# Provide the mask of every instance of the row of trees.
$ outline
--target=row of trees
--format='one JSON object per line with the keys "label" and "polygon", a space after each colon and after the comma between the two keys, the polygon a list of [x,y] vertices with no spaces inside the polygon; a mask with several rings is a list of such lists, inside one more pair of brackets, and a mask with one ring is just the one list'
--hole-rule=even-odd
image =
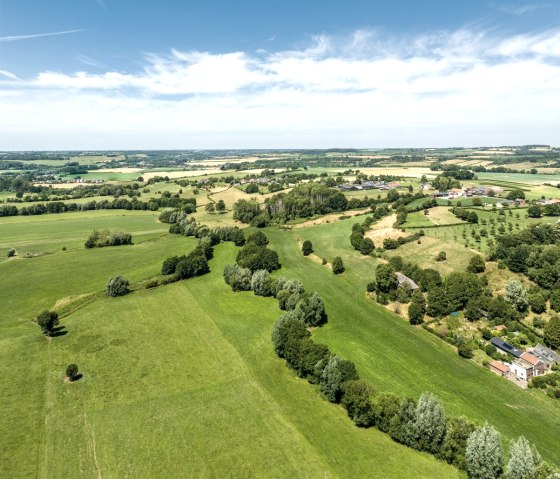
{"label": "row of trees", "polygon": [[[342,404],[355,424],[360,427],[375,427],[389,434],[396,441],[418,450],[427,452],[467,472],[470,478],[499,478],[504,470],[504,453],[500,434],[490,425],[478,426],[464,417],[447,417],[440,400],[431,393],[424,393],[417,402],[413,399],[400,397],[388,392],[376,394],[372,387],[361,379],[354,363],[332,353],[327,346],[313,342],[308,328],[311,324],[299,315],[297,307],[281,315],[273,328],[272,341],[276,352],[299,377],[305,378],[312,384],[316,384],[329,401]],[[506,477],[511,478],[542,478],[555,477],[552,468],[542,461],[536,449],[529,444],[525,438],[521,437],[511,443],[509,461],[506,468]],[[301,294],[303,288],[300,282],[279,280],[285,293],[276,292],[281,310],[286,308],[294,294]],[[224,273],[226,281],[230,285],[235,274],[235,266],[229,266]]]}
{"label": "row of trees", "polygon": [[129,200],[125,198],[120,198],[112,200],[91,201],[82,203],[66,203],[58,201],[45,203],[39,203],[19,209],[13,205],[0,205],[0,217],[4,216],[29,215],[40,215],[50,213],[60,213],[76,211],[102,210],[109,209],[132,210],[143,210],[156,211],[161,208],[172,207],[181,207],[187,209],[191,213],[196,211],[196,206],[191,202],[195,199],[171,198],[152,198],[147,202],[141,201],[136,198]]}
{"label": "row of trees", "polygon": [[131,234],[127,233],[119,232],[112,233],[108,230],[102,231],[94,230],[89,236],[85,243],[85,248],[105,247],[109,246],[132,245],[132,238]]}

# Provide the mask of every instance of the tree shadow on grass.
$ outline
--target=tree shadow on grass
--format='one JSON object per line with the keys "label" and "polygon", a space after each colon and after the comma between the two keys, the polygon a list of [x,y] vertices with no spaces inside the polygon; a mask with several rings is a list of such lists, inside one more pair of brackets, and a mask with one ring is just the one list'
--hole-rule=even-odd
{"label": "tree shadow on grass", "polygon": [[50,336],[51,338],[56,337],[63,336],[67,334],[68,332],[65,326],[59,326],[61,327],[54,328],[51,333]]}

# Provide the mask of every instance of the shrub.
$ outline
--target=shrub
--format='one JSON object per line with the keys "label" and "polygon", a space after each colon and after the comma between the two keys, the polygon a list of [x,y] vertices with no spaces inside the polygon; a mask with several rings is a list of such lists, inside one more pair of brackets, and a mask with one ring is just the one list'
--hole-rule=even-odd
{"label": "shrub", "polygon": [[472,256],[467,267],[467,271],[471,272],[472,273],[481,273],[485,271],[485,263],[483,258],[479,255],[475,255],[473,256]]}
{"label": "shrub", "polygon": [[311,241],[307,240],[303,242],[302,248],[302,252],[304,256],[309,256],[312,252],[313,254],[313,247]]}
{"label": "shrub", "polygon": [[16,254],[16,250],[14,248],[10,248],[12,249],[9,249],[7,253],[7,257],[14,257]]}
{"label": "shrub", "polygon": [[163,263],[161,272],[163,275],[167,275],[175,273],[177,264],[179,263],[180,259],[179,257],[176,256],[165,259]]}
{"label": "shrub", "polygon": [[342,274],[345,270],[342,259],[342,258],[338,256],[336,257],[335,257],[332,263],[332,270],[335,275]]}
{"label": "shrub", "polygon": [[436,257],[436,261],[441,262],[441,261],[445,261],[447,259],[446,252],[444,251],[440,251]]}
{"label": "shrub", "polygon": [[467,359],[472,359],[474,355],[473,346],[467,343],[465,344],[460,344],[458,348],[458,352],[459,356],[460,356]]}
{"label": "shrub", "polygon": [[375,281],[372,281],[368,283],[366,287],[367,292],[372,292],[376,291],[377,285]]}
{"label": "shrub", "polygon": [[129,291],[129,281],[121,275],[117,275],[117,276],[110,278],[107,283],[106,288],[106,294],[109,296],[114,297],[126,295]]}
{"label": "shrub", "polygon": [[69,380],[71,382],[77,379],[78,375],[78,368],[76,364],[69,364],[66,369],[65,374],[66,372],[66,376]]}
{"label": "shrub", "polygon": [[398,241],[391,238],[385,238],[383,241],[383,248],[388,250],[397,249],[399,246],[400,245]]}

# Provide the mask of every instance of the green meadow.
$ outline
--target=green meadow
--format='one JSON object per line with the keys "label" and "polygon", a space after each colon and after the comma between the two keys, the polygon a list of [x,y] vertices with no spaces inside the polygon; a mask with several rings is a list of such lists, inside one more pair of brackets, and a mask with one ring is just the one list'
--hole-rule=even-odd
{"label": "green meadow", "polygon": [[[310,385],[294,376],[274,354],[269,337],[279,311],[275,301],[230,291],[222,277],[223,265],[234,260],[235,248],[230,244],[217,246],[209,275],[150,290],[140,290],[121,298],[108,298],[102,294],[107,277],[121,272],[134,283],[158,274],[163,258],[187,252],[196,244],[193,239],[164,235],[132,246],[88,250],[80,248],[29,259],[18,258],[0,261],[0,273],[5,280],[0,299],[3,306],[0,360],[3,383],[0,393],[4,411],[0,419],[0,476],[53,478],[88,477],[327,477],[405,477],[444,478],[461,477],[456,470],[430,456],[405,448],[375,429],[363,430],[355,427],[342,408],[329,403]],[[81,225],[64,221],[73,214],[36,216],[37,225],[48,216],[58,217],[46,230],[34,229],[35,224],[28,224],[29,233],[25,240],[38,243],[65,235],[81,236]],[[60,320],[67,334],[45,340],[33,319],[40,310],[54,307],[64,314]],[[77,363],[84,378],[71,384],[64,381],[64,369],[69,362]],[[125,231],[134,230],[135,215],[121,217],[120,227]],[[2,233],[8,224],[0,224]]]}
{"label": "green meadow", "polygon": [[[560,405],[537,391],[523,390],[475,364],[458,356],[456,350],[422,329],[410,326],[408,322],[376,304],[366,296],[365,285],[375,277],[375,260],[352,250],[349,242],[352,220],[312,228],[287,231],[271,230],[268,234],[281,257],[282,273],[301,279],[307,289],[318,291],[324,299],[329,315],[329,324],[314,331],[315,340],[326,343],[335,352],[355,362],[361,375],[379,391],[386,390],[409,396],[417,397],[425,391],[430,391],[438,395],[444,403],[448,414],[467,416],[481,423],[487,421],[499,429],[508,440],[523,435],[536,444],[543,456],[555,463],[559,464],[558,432],[560,428]],[[331,259],[335,255],[342,256],[347,272],[335,277],[329,269],[302,256],[297,240],[312,240],[315,254]]]}

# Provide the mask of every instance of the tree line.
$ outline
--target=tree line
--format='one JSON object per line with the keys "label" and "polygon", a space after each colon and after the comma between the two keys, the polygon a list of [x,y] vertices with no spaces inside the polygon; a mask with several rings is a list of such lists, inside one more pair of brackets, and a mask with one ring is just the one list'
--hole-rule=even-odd
{"label": "tree line", "polygon": [[257,295],[277,298],[280,310],[285,311],[275,323],[271,337],[275,352],[300,377],[319,387],[320,391],[329,401],[343,406],[352,420],[357,426],[366,428],[375,427],[391,436],[395,441],[417,450],[427,452],[467,472],[469,478],[491,479],[501,477],[503,473],[509,478],[525,478],[552,479],[557,477],[552,467],[542,460],[536,449],[522,436],[511,442],[509,450],[510,458],[506,465],[501,435],[490,424],[478,425],[464,417],[447,417],[440,399],[430,393],[425,393],[417,400],[399,396],[390,392],[377,393],[370,385],[361,379],[354,363],[330,351],[328,346],[316,343],[311,339],[310,326],[321,326],[328,321],[323,299],[316,293],[307,293],[300,281],[271,276],[267,270],[252,271],[235,263],[224,268],[224,280],[235,291],[252,291]]}

